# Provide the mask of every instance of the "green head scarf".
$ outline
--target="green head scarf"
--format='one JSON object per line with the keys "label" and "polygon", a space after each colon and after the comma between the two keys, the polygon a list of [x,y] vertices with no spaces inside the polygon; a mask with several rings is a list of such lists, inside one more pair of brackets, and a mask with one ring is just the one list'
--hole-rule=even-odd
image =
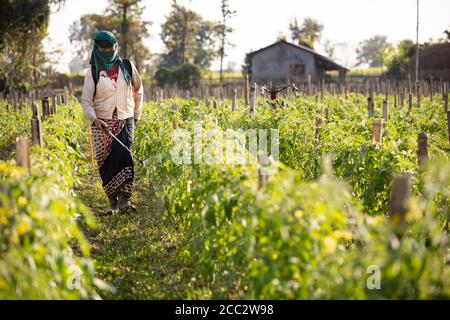
{"label": "green head scarf", "polygon": [[[95,67],[97,74],[97,79],[99,79],[99,73],[103,70],[107,71],[112,68],[115,64],[119,64],[121,70],[128,85],[130,84],[131,78],[126,69],[124,65],[121,57],[118,52],[118,42],[112,32],[106,31],[101,31],[96,35],[94,40],[95,44],[93,48],[90,61],[90,65]],[[106,40],[111,46],[115,46],[115,51],[99,51],[98,46],[99,42],[105,42]]]}

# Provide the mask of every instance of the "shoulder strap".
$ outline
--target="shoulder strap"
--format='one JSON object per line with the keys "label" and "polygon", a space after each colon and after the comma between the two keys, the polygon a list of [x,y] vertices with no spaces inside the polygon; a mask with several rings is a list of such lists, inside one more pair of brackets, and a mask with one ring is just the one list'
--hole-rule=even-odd
{"label": "shoulder strap", "polygon": [[[94,89],[93,100],[95,99],[97,86],[98,80],[97,73],[95,67],[96,66],[91,66],[91,72],[94,83]],[[130,76],[131,81],[132,79],[132,75],[133,75],[131,63],[129,59],[123,59],[123,61],[125,68]]]}
{"label": "shoulder strap", "polygon": [[98,81],[97,74],[95,67],[96,66],[91,66],[91,72],[94,83],[94,88],[93,101],[95,98],[97,86]]}
{"label": "shoulder strap", "polygon": [[133,75],[131,63],[129,59],[123,59],[123,61],[125,68],[130,76],[131,81],[132,79],[132,75]]}

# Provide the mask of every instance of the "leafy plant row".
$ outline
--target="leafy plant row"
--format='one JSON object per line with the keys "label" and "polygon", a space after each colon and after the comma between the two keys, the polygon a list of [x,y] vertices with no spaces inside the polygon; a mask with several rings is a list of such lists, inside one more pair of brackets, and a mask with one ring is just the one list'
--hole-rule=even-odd
{"label": "leafy plant row", "polygon": [[[195,264],[201,273],[201,279],[193,279],[191,297],[232,298],[436,298],[449,297],[448,234],[450,169],[443,121],[431,102],[421,110],[393,110],[383,136],[383,143],[377,147],[371,142],[370,121],[365,119],[363,97],[355,95],[348,102],[328,96],[321,107],[329,109],[330,117],[321,128],[319,140],[315,139],[316,104],[310,99],[301,98],[292,103],[290,107],[273,112],[261,101],[255,114],[251,114],[241,106],[234,114],[226,102],[214,110],[197,101],[175,100],[160,104],[146,104],[143,118],[136,132],[135,150],[143,157],[152,156],[147,170],[148,179],[164,200],[166,222],[183,228],[189,235],[182,258]],[[173,118],[178,127],[192,131],[195,121],[203,121],[205,132],[203,143],[207,146],[211,138],[207,131],[231,128],[278,128],[280,132],[280,172],[271,178],[262,191],[257,188],[257,165],[175,165],[171,158],[171,150],[175,143],[173,139]],[[410,201],[410,211],[407,216],[408,226],[402,233],[387,215],[390,184],[395,173],[413,172],[414,194]],[[416,133],[424,131],[429,134],[431,160],[425,168],[418,170],[415,152]],[[381,285],[370,283],[372,273],[380,271]],[[195,290],[202,284],[208,284],[208,290]]]}
{"label": "leafy plant row", "polygon": [[[103,282],[95,278],[94,265],[89,255],[89,246],[80,228],[80,224],[92,227],[95,225],[89,210],[74,196],[73,189],[77,184],[77,174],[86,169],[85,161],[80,144],[85,135],[82,110],[73,102],[60,108],[60,113],[44,120],[43,131],[45,146],[42,150],[33,147],[31,158],[32,166],[30,170],[14,166],[14,160],[0,162],[0,299],[78,299],[99,298],[97,291],[108,287]],[[30,130],[30,111],[24,110],[16,113],[11,112],[2,114],[2,147],[14,143],[15,135],[26,133]]]}

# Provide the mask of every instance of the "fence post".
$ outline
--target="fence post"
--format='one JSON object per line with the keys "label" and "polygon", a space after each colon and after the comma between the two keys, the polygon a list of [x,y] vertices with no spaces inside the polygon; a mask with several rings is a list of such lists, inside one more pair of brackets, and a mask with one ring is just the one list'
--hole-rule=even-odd
{"label": "fence post", "polygon": [[52,104],[50,110],[50,115],[53,115],[55,113],[57,102],[57,95],[51,97],[52,99]]}
{"label": "fence post", "polygon": [[257,88],[256,87],[256,83],[254,83],[254,84],[250,89],[250,112],[254,112],[255,108],[256,98],[256,92]]}
{"label": "fence post", "polygon": [[411,111],[412,109],[412,93],[410,93],[412,92],[408,93],[408,111]]}
{"label": "fence post", "polygon": [[68,103],[68,98],[69,94],[68,93],[68,89],[66,85],[64,88],[64,99],[63,103],[66,104]]}
{"label": "fence post", "polygon": [[49,116],[49,99],[48,97],[44,97],[43,99],[42,97],[42,116],[44,117]]}
{"label": "fence post", "polygon": [[418,136],[418,149],[417,154],[419,166],[423,166],[426,161],[429,158],[428,153],[428,139],[427,134],[423,133],[420,133]]}
{"label": "fence post", "polygon": [[389,117],[389,104],[387,99],[383,101],[383,117],[385,122],[387,122]]}
{"label": "fence post", "polygon": [[15,91],[13,94],[13,108],[14,112],[17,112],[17,94]]}
{"label": "fence post", "polygon": [[245,106],[248,106],[250,97],[249,94],[250,94],[249,89],[250,91],[249,85],[250,87],[249,81],[249,77],[247,73],[244,80],[244,98]]}
{"label": "fence post", "polygon": [[237,91],[237,90],[238,89],[233,89],[232,94],[232,112],[234,112],[236,108]]}
{"label": "fence post", "polygon": [[32,117],[31,121],[32,139],[31,144],[34,145],[39,145],[40,148],[42,148],[42,142],[41,125],[41,121],[38,114],[38,107],[36,103],[32,101]]}
{"label": "fence post", "polygon": [[372,96],[370,96],[367,98],[368,106],[368,118],[372,118],[373,114],[373,107],[372,109],[373,104],[373,100]]}
{"label": "fence post", "polygon": [[444,97],[444,109],[446,113],[449,109],[448,108],[448,92],[445,92]]}
{"label": "fence post", "polygon": [[417,107],[420,108],[421,93],[421,89],[420,84],[421,83],[417,82],[417,90],[416,88],[417,92],[417,105],[418,103]]}
{"label": "fence post", "polygon": [[16,140],[16,162],[17,166],[30,169],[31,168],[31,164],[28,141],[26,137],[18,137]]}

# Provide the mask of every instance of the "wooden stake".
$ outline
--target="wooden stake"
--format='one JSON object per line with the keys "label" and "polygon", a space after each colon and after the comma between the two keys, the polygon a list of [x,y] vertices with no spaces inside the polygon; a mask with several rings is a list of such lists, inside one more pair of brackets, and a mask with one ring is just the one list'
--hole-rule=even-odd
{"label": "wooden stake", "polygon": [[373,100],[372,96],[370,96],[367,98],[368,106],[368,118],[372,118],[373,114]]}
{"label": "wooden stake", "polygon": [[255,111],[256,95],[256,89],[257,91],[256,82],[250,89],[250,112],[254,112]]}
{"label": "wooden stake", "polygon": [[417,107],[420,108],[421,98],[420,84],[418,82],[417,84]]}
{"label": "wooden stake", "polygon": [[16,140],[16,162],[17,166],[25,168],[31,168],[31,163],[29,149],[28,139],[25,137],[18,137]]}
{"label": "wooden stake", "polygon": [[320,111],[317,111],[316,115],[315,134],[315,140],[318,141],[320,137],[320,131],[322,126],[323,120],[323,119],[321,115]]}
{"label": "wooden stake", "polygon": [[389,207],[390,217],[396,225],[403,225],[406,221],[406,214],[408,213],[409,209],[408,203],[410,195],[410,174],[401,174],[394,177],[393,183],[391,189],[390,203]]}
{"label": "wooden stake", "polygon": [[45,117],[50,115],[49,99],[48,97],[44,97],[42,100],[42,116]]}
{"label": "wooden stake", "polygon": [[63,103],[66,104],[67,104],[69,100],[68,101],[69,97],[69,94],[67,86],[65,86],[64,89],[64,99]]}
{"label": "wooden stake", "polygon": [[446,113],[449,109],[448,108],[448,92],[446,92],[444,96],[444,109]]}
{"label": "wooden stake", "polygon": [[233,89],[232,100],[232,107],[231,105],[232,112],[235,112],[236,108],[237,91],[237,90],[238,89]]}
{"label": "wooden stake", "polygon": [[250,95],[249,89],[250,91],[249,77],[247,73],[244,80],[244,98],[245,106],[248,106],[250,97],[249,95]]}
{"label": "wooden stake", "polygon": [[260,154],[258,157],[259,166],[258,173],[258,190],[261,190],[268,180],[268,174],[266,167],[270,164],[270,160],[267,154]]}
{"label": "wooden stake", "polygon": [[382,140],[382,132],[383,124],[381,119],[377,119],[373,121],[372,136],[373,134],[373,143],[377,144],[381,144]]}
{"label": "wooden stake", "polygon": [[420,133],[418,136],[418,150],[417,154],[419,166],[423,166],[426,161],[427,161],[429,157],[428,154],[428,138],[426,134],[424,133]]}
{"label": "wooden stake", "polygon": [[412,109],[412,93],[408,93],[408,110],[411,111]]}
{"label": "wooden stake", "polygon": [[42,140],[43,142],[41,131],[41,120],[39,119],[38,112],[38,107],[36,103],[32,101],[32,111],[33,113],[31,121],[32,140],[31,143],[33,145],[39,145],[42,149]]}
{"label": "wooden stake", "polygon": [[383,103],[383,117],[385,122],[387,122],[389,117],[389,107],[388,100],[384,100]]}
{"label": "wooden stake", "polygon": [[56,109],[57,101],[57,96],[50,97],[52,98],[52,104],[50,110],[50,115],[54,114]]}
{"label": "wooden stake", "polygon": [[14,112],[17,112],[17,94],[18,93],[14,92],[13,97],[13,108]]}

